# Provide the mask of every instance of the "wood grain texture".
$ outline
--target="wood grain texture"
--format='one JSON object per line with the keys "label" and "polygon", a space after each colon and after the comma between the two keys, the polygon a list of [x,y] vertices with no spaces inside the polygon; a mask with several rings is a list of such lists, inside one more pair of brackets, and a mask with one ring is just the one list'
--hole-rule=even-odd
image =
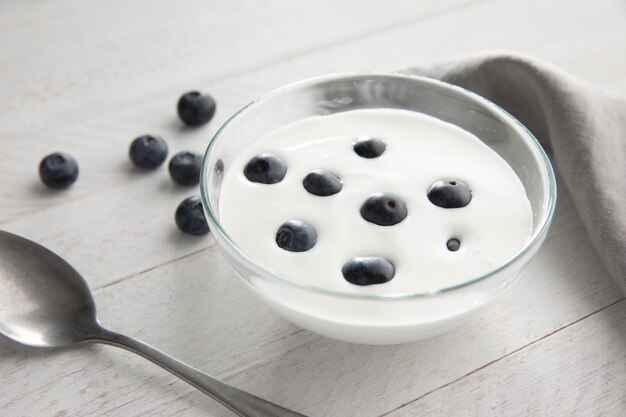
{"label": "wood grain texture", "polygon": [[623,416],[626,409],[626,318],[626,300],[622,300],[607,309],[506,357],[494,364],[422,398],[386,415],[390,417],[457,416],[479,415],[485,417],[506,415],[551,416]]}
{"label": "wood grain texture", "polygon": [[[315,337],[278,318],[253,297],[249,295],[216,250],[212,249],[95,292],[95,298],[103,325],[136,336],[218,377],[223,377],[236,370],[295,348]],[[165,404],[188,392],[191,388],[159,368],[134,355],[116,348],[100,346],[49,353],[2,343],[0,356],[1,380],[10,384],[0,391],[0,415],[18,415],[28,406],[28,415],[43,416],[66,412],[70,415],[130,415]],[[190,405],[180,401],[180,412]],[[201,393],[201,399],[212,402]]]}
{"label": "wood grain texture", "polygon": [[3,23],[10,26],[12,37],[3,36],[0,46],[3,57],[4,99],[0,107],[0,137],[6,138],[8,133],[41,126],[50,122],[79,120],[117,107],[119,103],[129,104],[175,84],[188,85],[199,78],[219,79],[304,52],[318,49],[341,40],[353,39],[407,24],[472,2],[468,0],[448,0],[423,4],[418,7],[408,2],[393,0],[384,4],[371,0],[360,2],[357,8],[353,2],[334,2],[327,0],[312,2],[285,2],[271,0],[255,7],[242,0],[223,2],[189,1],[182,5],[178,2],[165,0],[151,1],[149,7],[141,0],[109,2],[105,5],[91,0],[83,4],[57,5],[50,19],[40,15],[31,19],[25,18],[23,9],[5,11],[0,19],[0,29]]}
{"label": "wood grain texture", "polygon": [[[173,151],[188,149],[202,152],[213,132],[228,116],[256,96],[291,81],[327,72],[357,70],[395,70],[481,49],[513,49],[546,59],[573,73],[614,90],[626,91],[626,6],[620,0],[602,0],[574,5],[564,0],[495,2],[452,0],[416,6],[413,2],[278,2],[185,2],[184,6],[165,1],[104,2],[68,0],[50,2],[0,0],[0,176],[0,227],[34,238],[64,256],[82,272],[95,292],[102,322],[110,328],[136,336],[226,381],[314,416],[445,415],[527,415],[618,415],[623,399],[623,327],[605,324],[624,311],[622,297],[598,260],[565,190],[560,190],[557,214],[547,241],[522,281],[467,325],[441,337],[410,345],[390,347],[356,346],[321,338],[283,321],[247,293],[215,249],[211,237],[198,239],[178,234],[171,217],[179,200],[199,190],[174,187],[163,168],[147,175],[133,170],[126,156],[130,139],[147,131],[165,135]],[[110,347],[92,347],[51,353],[22,348],[0,340],[0,416],[230,416],[221,407],[143,359]],[[58,148],[74,153],[81,165],[81,179],[63,194],[46,191],[38,182],[35,169],[41,156]],[[209,126],[196,130],[183,129],[173,113],[178,94],[192,87],[210,91],[218,100],[218,114]],[[560,414],[552,399],[556,398],[567,412]],[[526,374],[525,363],[538,364]]]}

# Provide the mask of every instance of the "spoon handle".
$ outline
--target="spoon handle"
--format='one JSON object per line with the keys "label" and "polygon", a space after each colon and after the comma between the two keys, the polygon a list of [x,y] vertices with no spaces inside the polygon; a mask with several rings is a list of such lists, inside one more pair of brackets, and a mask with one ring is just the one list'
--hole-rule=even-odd
{"label": "spoon handle", "polygon": [[199,390],[213,398],[237,414],[242,417],[307,417],[263,399],[228,385],[203,373],[196,369],[179,361],[164,353],[140,341],[124,335],[103,329],[93,337],[93,341],[120,347],[140,355],[187,382]]}

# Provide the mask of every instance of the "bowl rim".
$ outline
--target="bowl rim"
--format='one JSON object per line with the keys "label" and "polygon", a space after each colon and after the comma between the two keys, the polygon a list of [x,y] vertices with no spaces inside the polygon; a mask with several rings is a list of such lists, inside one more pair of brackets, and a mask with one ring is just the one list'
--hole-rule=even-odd
{"label": "bowl rim", "polygon": [[[547,154],[537,139],[524,125],[508,112],[493,102],[465,88],[433,78],[401,72],[341,72],[317,76],[290,83],[265,94],[250,102],[227,119],[215,133],[209,143],[204,155],[200,177],[200,188],[203,207],[212,232],[217,233],[236,253],[240,260],[263,272],[263,277],[268,276],[291,286],[314,292],[337,297],[355,299],[394,300],[403,300],[441,295],[464,289],[484,281],[519,262],[541,244],[550,226],[555,211],[557,195],[557,185],[554,171]],[[543,221],[520,250],[500,266],[485,273],[458,284],[431,291],[404,293],[370,294],[333,290],[303,282],[278,272],[259,261],[238,246],[224,229],[210,202],[207,181],[210,167],[208,166],[211,152],[225,131],[254,107],[277,95],[292,89],[305,87],[316,83],[364,76],[369,77],[391,77],[437,85],[481,103],[510,123],[530,145],[539,157],[547,174],[543,179],[548,189],[548,198],[543,207]],[[219,249],[220,241],[215,239]]]}

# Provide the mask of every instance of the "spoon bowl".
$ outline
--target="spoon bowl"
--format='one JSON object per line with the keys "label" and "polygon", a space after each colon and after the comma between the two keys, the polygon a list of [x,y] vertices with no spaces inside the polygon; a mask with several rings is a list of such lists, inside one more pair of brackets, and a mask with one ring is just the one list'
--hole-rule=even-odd
{"label": "spoon bowl", "polygon": [[0,231],[0,334],[22,344],[36,347],[57,348],[87,343],[102,343],[123,348],[140,355],[172,373],[218,401],[238,415],[244,417],[305,417],[300,414],[228,385],[189,366],[138,340],[105,329],[98,323],[95,304],[87,283],[73,267],[56,254],[36,243],[5,231]]}
{"label": "spoon bowl", "polygon": [[86,283],[80,274],[59,256],[36,243],[4,231],[0,231],[0,333],[22,344],[37,347],[67,347],[87,340],[99,326],[97,322],[95,304]]}

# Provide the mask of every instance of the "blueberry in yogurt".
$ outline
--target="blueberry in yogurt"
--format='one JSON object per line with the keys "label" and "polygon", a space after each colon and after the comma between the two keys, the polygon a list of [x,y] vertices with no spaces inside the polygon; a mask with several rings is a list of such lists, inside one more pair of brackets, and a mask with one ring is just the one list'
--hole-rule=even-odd
{"label": "blueberry in yogurt", "polygon": [[427,191],[427,196],[431,203],[437,206],[448,209],[451,208],[461,208],[467,206],[470,202],[472,198],[472,193],[469,187],[464,182],[453,179],[449,179],[447,180],[440,180],[431,185]]}
{"label": "blueberry in yogurt", "polygon": [[74,183],[78,177],[79,171],[78,165],[75,159],[69,154],[62,152],[56,152],[46,156],[40,163],[39,168],[39,174],[43,183],[49,187],[55,189],[65,189]]}
{"label": "blueberry in yogurt", "polygon": [[307,223],[297,220],[291,220],[282,224],[277,231],[275,239],[278,246],[286,251],[295,252],[304,252],[309,250],[314,247],[317,241],[317,237],[315,229]]}
{"label": "blueberry in yogurt", "polygon": [[353,147],[356,154],[362,157],[367,159],[371,159],[376,158],[382,155],[386,149],[386,145],[385,142],[378,138],[365,137],[359,139],[354,143]]}
{"label": "blueberry in yogurt", "polygon": [[395,267],[390,261],[382,257],[356,257],[345,263],[342,269],[342,274],[347,281],[353,284],[363,286],[385,283],[393,279],[395,272]]}
{"label": "blueberry in yogurt", "polygon": [[460,247],[460,243],[459,239],[455,238],[451,238],[446,242],[446,246],[449,251],[454,252],[458,251]]}
{"label": "blueberry in yogurt", "polygon": [[248,162],[244,168],[244,174],[248,181],[265,184],[274,184],[282,181],[286,174],[287,168],[284,162],[276,156],[268,153],[264,153],[254,157]]}
{"label": "blueberry in yogurt", "polygon": [[408,213],[406,205],[400,197],[394,194],[378,192],[369,196],[362,205],[360,209],[360,214],[366,221],[383,226],[389,226],[397,224],[404,220]]}
{"label": "blueberry in yogurt", "polygon": [[343,185],[340,179],[336,175],[324,170],[314,170],[303,179],[303,186],[311,194],[319,196],[328,196],[333,195],[341,191]]}
{"label": "blueberry in yogurt", "polygon": [[[245,149],[237,150],[235,159],[226,161],[223,177],[215,174],[223,169],[211,166],[210,186],[219,193],[218,209],[223,228],[242,250],[277,273],[311,286],[321,287],[329,291],[375,294],[404,294],[437,291],[443,286],[453,286],[466,281],[468,275],[477,276],[488,272],[496,263],[501,265],[527,243],[532,229],[532,210],[524,186],[514,171],[478,137],[451,124],[418,112],[396,109],[358,109],[305,118],[283,125],[255,140]],[[454,210],[441,208],[430,202],[427,195],[430,185],[441,180],[462,182],[471,187],[472,200],[467,207]],[[278,156],[286,165],[286,174],[283,180],[273,186],[251,182],[244,176],[244,168],[252,158],[268,153]],[[303,221],[315,229],[317,242],[310,250],[297,253],[287,249],[302,249],[295,243],[302,230],[285,226],[277,233],[283,222],[295,219]],[[359,155],[361,142],[352,148],[363,135],[384,140],[387,149],[377,158],[368,159]],[[334,175],[342,182],[341,191],[329,196],[317,196],[315,188],[326,184],[327,175],[317,175],[319,169]],[[479,209],[480,197],[489,202],[489,219],[484,224],[470,212]],[[258,158],[249,163],[263,175],[271,164],[255,166]],[[395,276],[388,283],[361,287],[360,284],[385,283],[392,275],[389,263],[395,268]],[[388,259],[366,262],[356,257],[382,257]],[[453,161],[467,161],[468,155],[473,159],[471,164],[460,164]],[[434,186],[430,194],[433,200],[440,188]],[[423,262],[414,258],[420,253],[429,259]],[[503,189],[507,189],[507,199],[498,198]],[[471,249],[471,256],[466,256],[467,249]],[[496,239],[491,231],[498,231]]]}

